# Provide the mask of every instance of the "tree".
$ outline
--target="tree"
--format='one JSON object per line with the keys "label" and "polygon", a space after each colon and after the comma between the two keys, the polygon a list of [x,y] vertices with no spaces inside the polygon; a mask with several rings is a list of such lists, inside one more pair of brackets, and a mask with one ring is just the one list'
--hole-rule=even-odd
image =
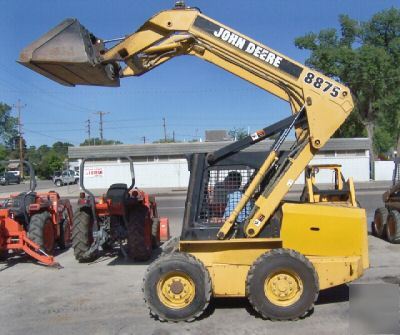
{"label": "tree", "polygon": [[[101,140],[100,138],[92,138],[90,141],[90,143],[88,139],[86,139],[82,144],[81,142],[80,146],[100,145],[101,145]],[[103,139],[103,143],[102,145],[111,145],[124,144],[120,141],[116,140],[109,140]]]}
{"label": "tree", "polygon": [[58,155],[66,157],[68,154],[68,147],[74,146],[70,143],[66,142],[62,142],[58,141],[59,142],[55,142],[52,146],[52,148]]}
{"label": "tree", "polygon": [[0,144],[6,145],[8,147],[13,147],[13,139],[18,136],[18,132],[17,128],[18,122],[17,118],[11,116],[11,108],[8,104],[0,103]]}
{"label": "tree", "polygon": [[5,146],[0,144],[0,160],[6,160],[8,155],[7,151]]}
{"label": "tree", "polygon": [[172,138],[167,138],[166,140],[164,139],[160,139],[152,142],[156,144],[157,143],[176,143],[181,141],[177,141]]}
{"label": "tree", "polygon": [[398,65],[400,61],[400,9],[392,8],[375,14],[369,21],[360,23],[346,15],[339,16],[340,32],[334,29],[323,29],[318,34],[310,33],[296,39],[295,43],[298,48],[311,51],[311,56],[307,59],[306,64],[340,81],[349,87],[354,95],[355,103],[355,110],[335,136],[350,137],[367,135],[373,145],[370,152],[374,158],[374,152],[381,153],[400,145],[400,69]]}
{"label": "tree", "polygon": [[228,131],[228,134],[233,140],[238,141],[236,140],[241,140],[248,136],[248,131],[243,128],[236,128],[236,127]]}
{"label": "tree", "polygon": [[38,173],[41,177],[48,178],[52,175],[54,171],[60,170],[63,168],[64,162],[62,158],[53,151],[49,151],[42,159],[39,165]]}

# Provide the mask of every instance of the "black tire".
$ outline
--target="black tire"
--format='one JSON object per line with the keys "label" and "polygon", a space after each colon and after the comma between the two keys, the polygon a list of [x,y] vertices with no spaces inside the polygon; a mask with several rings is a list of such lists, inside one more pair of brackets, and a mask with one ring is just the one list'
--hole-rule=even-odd
{"label": "black tire", "polygon": [[145,226],[148,219],[148,208],[142,205],[138,205],[128,209],[127,232],[127,239],[128,255],[132,260],[139,261],[146,261],[150,259],[152,252],[152,247],[151,226],[148,231]]}
{"label": "black tire", "polygon": [[179,247],[180,237],[179,236],[171,238],[162,245],[162,255],[174,253],[179,251]]}
{"label": "black tire", "polygon": [[74,255],[77,260],[82,263],[92,261],[97,255],[86,256],[85,254],[89,249],[93,242],[93,231],[92,233],[93,225],[93,221],[91,216],[87,211],[82,209],[78,209],[74,214],[73,220],[72,239],[72,244],[74,251]]}
{"label": "black tire", "polygon": [[[249,271],[246,282],[246,294],[253,308],[265,319],[278,320],[295,320],[304,317],[312,310],[314,303],[317,299],[319,291],[319,285],[318,276],[311,262],[304,256],[292,250],[286,249],[275,249],[262,255],[254,262]],[[293,280],[293,274],[295,274],[301,283],[298,288],[302,287],[299,291],[298,295],[289,296],[293,301],[282,301],[282,303],[274,302],[266,295],[264,287],[270,275],[274,280],[269,281],[268,285],[273,285],[270,295],[273,296],[275,291],[280,294],[286,294],[278,288],[275,288],[275,283],[279,286],[277,281],[284,280],[283,286],[287,291],[288,295],[292,294],[292,289],[296,292],[296,280],[298,279]]]}
{"label": "black tire", "polygon": [[43,213],[34,214],[31,218],[29,223],[28,236],[32,241],[39,245],[41,249],[45,251],[48,254],[53,254],[56,243],[55,231],[54,230],[54,225],[52,221],[50,213],[46,212],[41,212]]}
{"label": "black tire", "polygon": [[152,248],[155,249],[159,248],[161,244],[160,241],[160,219],[158,218],[153,218],[152,221]]}
{"label": "black tire", "polygon": [[380,238],[385,238],[386,236],[386,224],[389,213],[389,212],[385,207],[381,207],[381,208],[376,209],[374,216],[374,220],[372,224],[372,233],[376,236]]}
{"label": "black tire", "polygon": [[6,261],[6,260],[8,256],[8,250],[0,250],[0,262],[2,262]]}
{"label": "black tire", "polygon": [[386,232],[387,240],[391,243],[395,244],[399,244],[400,242],[400,213],[395,210],[391,210],[389,214],[387,219],[386,228]]}
{"label": "black tire", "polygon": [[[60,236],[58,241],[58,245],[61,250],[64,250],[70,247],[72,241],[66,241],[66,235],[70,234],[69,230],[71,229],[71,226],[69,222],[69,218],[68,214],[65,210],[62,214],[63,216],[60,220]],[[71,234],[72,236],[72,231]]]}
{"label": "black tire", "polygon": [[[171,253],[173,254],[164,255],[159,258],[149,266],[144,278],[143,287],[144,299],[153,317],[161,321],[170,321],[174,322],[185,321],[193,321],[200,317],[209,304],[211,298],[212,288],[210,276],[208,271],[202,263],[194,257],[185,253]],[[188,302],[183,303],[188,305],[177,308],[172,308],[164,303],[159,299],[162,294],[160,287],[162,283],[169,275],[173,276],[178,274],[190,278],[195,288],[195,293],[190,297]],[[186,290],[182,286],[177,289]],[[181,291],[174,294],[179,294],[183,291]]]}
{"label": "black tire", "polygon": [[61,180],[57,180],[56,179],[55,184],[57,187],[62,187],[63,185],[62,181]]}

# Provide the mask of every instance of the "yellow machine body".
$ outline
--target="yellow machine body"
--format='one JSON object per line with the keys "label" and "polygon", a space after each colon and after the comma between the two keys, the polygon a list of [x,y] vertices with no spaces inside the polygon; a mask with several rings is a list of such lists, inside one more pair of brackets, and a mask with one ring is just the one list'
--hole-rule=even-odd
{"label": "yellow machine body", "polygon": [[256,259],[267,251],[276,248],[286,248],[295,250],[304,255],[312,262],[318,274],[320,290],[350,282],[360,277],[369,266],[366,215],[364,209],[348,207],[331,203],[308,204],[298,203],[283,203],[282,208],[282,225],[280,238],[235,239],[218,241],[180,241],[180,250],[191,254],[202,261],[209,271],[212,279],[213,295],[217,297],[242,297],[246,295],[245,288],[246,278],[250,267]]}

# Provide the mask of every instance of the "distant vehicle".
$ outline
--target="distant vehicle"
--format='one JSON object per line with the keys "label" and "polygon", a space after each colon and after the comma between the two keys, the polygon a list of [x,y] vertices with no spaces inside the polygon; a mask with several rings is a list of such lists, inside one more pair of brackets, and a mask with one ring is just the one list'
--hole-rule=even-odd
{"label": "distant vehicle", "polygon": [[3,185],[16,184],[20,184],[20,177],[11,172],[5,172],[0,175],[0,184]]}
{"label": "distant vehicle", "polygon": [[7,172],[14,174],[16,176],[20,176],[20,171],[18,170],[10,170]]}
{"label": "distant vehicle", "polygon": [[58,187],[65,185],[73,184],[77,182],[75,175],[75,172],[72,170],[65,170],[61,172],[57,171],[54,174],[53,179],[53,183]]}
{"label": "distant vehicle", "polygon": [[74,173],[75,177],[75,181],[76,185],[78,183],[80,178],[80,174],[79,170],[75,170]]}

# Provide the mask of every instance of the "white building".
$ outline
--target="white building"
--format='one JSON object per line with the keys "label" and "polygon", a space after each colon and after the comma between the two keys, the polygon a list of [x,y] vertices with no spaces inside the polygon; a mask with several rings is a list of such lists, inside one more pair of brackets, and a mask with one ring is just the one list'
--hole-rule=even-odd
{"label": "white building", "polygon": [[[189,177],[186,156],[191,153],[205,153],[212,152],[230,143],[225,141],[223,142],[183,143],[153,144],[123,145],[70,147],[68,152],[70,161],[88,158],[95,158],[101,161],[88,164],[88,168],[93,169],[90,177],[86,179],[85,186],[96,188],[107,188],[110,184],[120,182],[129,183],[129,170],[127,165],[123,168],[116,158],[129,156],[134,162],[136,181],[136,186],[144,188],[187,188]],[[342,165],[345,178],[352,177],[357,182],[370,181],[370,167],[369,140],[364,138],[350,138],[348,139],[331,139],[319,152],[310,163],[335,164]],[[267,154],[273,142],[269,141],[262,141],[250,147],[246,151],[263,151]],[[287,150],[293,142],[288,141],[282,146],[282,150]],[[302,175],[297,182],[303,182]]]}

